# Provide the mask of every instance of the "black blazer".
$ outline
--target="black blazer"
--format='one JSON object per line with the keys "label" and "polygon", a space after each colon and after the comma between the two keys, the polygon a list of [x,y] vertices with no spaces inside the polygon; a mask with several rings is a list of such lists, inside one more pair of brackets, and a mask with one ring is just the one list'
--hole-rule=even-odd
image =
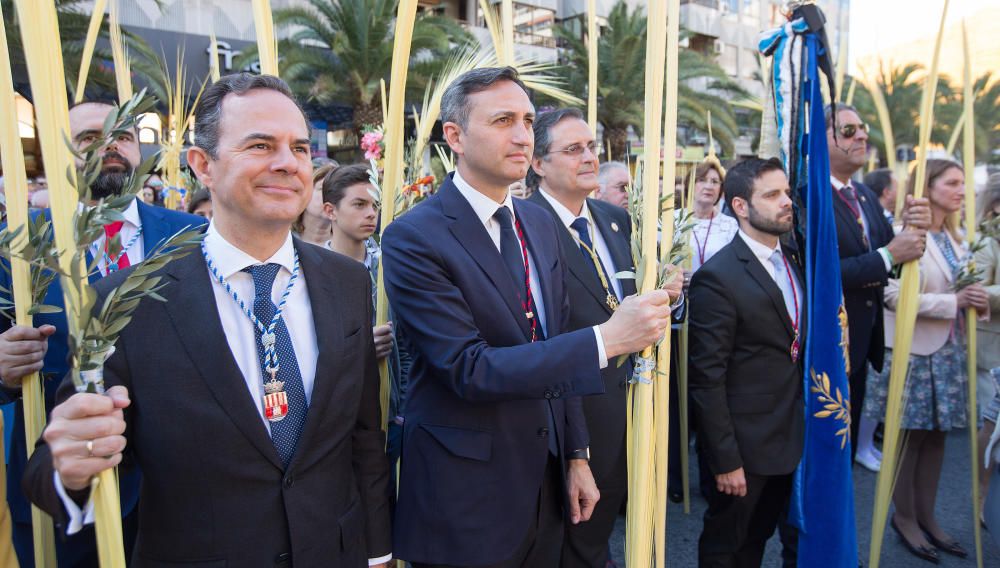
{"label": "black blazer", "polygon": [[[559,232],[550,215],[533,203],[514,199],[515,213],[521,224],[541,284],[548,339],[529,343],[527,321],[499,252],[471,206],[448,178],[436,194],[392,223],[383,236],[383,270],[396,326],[406,335],[413,358],[406,401],[398,500],[394,521],[394,556],[413,562],[454,565],[492,564],[508,559],[523,541],[528,527],[537,520],[538,497],[549,454],[548,437],[554,435],[561,450],[576,450],[589,444],[579,396],[604,392],[595,334],[589,328],[570,332],[566,263],[559,245]],[[550,432],[550,415],[554,418],[556,432]]]}
{"label": "black blazer", "polygon": [[853,182],[870,234],[870,249],[865,247],[862,229],[847,204],[835,195],[833,200],[841,266],[842,284],[849,326],[850,362],[852,373],[865,369],[869,360],[877,371],[881,371],[884,357],[884,317],[883,298],[889,275],[882,256],[877,249],[887,245],[894,237],[893,229],[882,213],[882,208],[875,193],[861,183]]}
{"label": "black blazer", "polygon": [[[118,340],[115,353],[105,365],[105,384],[127,386],[133,403],[126,411],[127,454],[143,471],[139,529],[132,565],[141,567],[192,566],[204,567],[289,565],[289,557],[296,566],[367,566],[367,559],[389,554],[388,466],[380,423],[378,384],[371,327],[370,276],[360,263],[295,240],[304,279],[307,283],[319,349],[316,377],[306,424],[294,458],[285,471],[224,336],[204,257],[196,251],[163,267],[166,303],[144,299]],[[42,441],[29,461],[24,488],[30,499],[58,519],[66,516],[54,488],[52,457]],[[124,279],[126,271],[107,277],[95,285],[101,299]],[[72,395],[72,383],[67,379],[58,392],[60,402]]]}
{"label": "black blazer", "polygon": [[[689,334],[690,346],[689,383],[694,413],[712,473],[723,474],[743,467],[747,473],[762,475],[782,475],[794,471],[801,457],[804,431],[802,358],[793,363],[790,353],[793,336],[793,326],[779,288],[741,237],[737,236],[694,274],[689,289]],[[800,330],[807,329],[804,306],[800,299],[803,315]],[[805,280],[799,272],[799,282],[803,289]],[[799,343],[804,351],[805,340],[802,336]]]}
{"label": "black blazer", "polygon": [[[614,358],[602,372],[605,389],[605,395],[583,397],[583,408],[590,436],[591,459],[590,466],[596,480],[602,480],[612,471],[615,461],[620,457],[626,429],[626,393],[630,365],[626,363],[620,366]],[[584,256],[570,231],[564,229],[561,219],[548,201],[537,191],[528,199],[550,212],[559,228],[559,240],[568,268],[566,283],[570,305],[569,329],[583,329],[602,324],[610,318],[612,313],[605,300],[606,293],[589,257]],[[616,272],[635,270],[630,247],[631,230],[629,216],[624,209],[593,199],[586,200],[596,226],[608,247],[614,265],[605,268],[612,279]],[[623,298],[637,293],[634,279],[620,279]]]}

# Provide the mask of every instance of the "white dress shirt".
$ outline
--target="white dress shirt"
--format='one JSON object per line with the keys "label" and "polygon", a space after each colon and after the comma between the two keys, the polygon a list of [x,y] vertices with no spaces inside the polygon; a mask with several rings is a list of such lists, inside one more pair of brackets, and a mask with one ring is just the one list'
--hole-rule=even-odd
{"label": "white dress shirt", "polygon": [[[861,201],[862,198],[849,180],[846,184],[831,175],[831,182],[834,188],[839,194],[844,187],[850,186],[855,189],[855,194],[857,198],[857,205],[865,237],[871,243],[871,234],[869,222],[864,212]],[[887,272],[892,271],[892,262],[885,246],[876,250],[882,257]]]}
{"label": "white dress shirt", "polygon": [[[127,254],[131,266],[143,261],[145,257],[143,238],[135,238],[142,226],[136,198],[123,213],[124,217],[123,224],[120,230],[119,235],[122,250],[119,254]],[[103,232],[91,246],[91,253],[98,262],[98,267],[102,276],[107,275],[107,265],[103,253],[105,245],[106,237]],[[131,243],[127,249],[124,248]]]}
{"label": "white dress shirt", "polygon": [[[776,279],[775,268],[770,259],[775,251],[782,252],[780,241],[776,247],[772,248],[752,238],[741,229],[738,232],[739,237],[743,239],[754,255],[775,283],[778,284]],[[795,292],[800,300],[799,304],[804,306],[802,288],[795,270],[791,270],[788,274],[793,275],[792,280],[795,287]]]}
{"label": "white dress shirt", "polygon": [[[471,186],[461,176],[456,169],[453,182],[460,193],[470,205],[477,216],[486,229],[497,250],[500,251],[500,225],[493,220],[493,216],[501,205],[510,209],[512,220],[516,219],[511,195],[508,191],[502,204],[497,203]],[[528,259],[530,274],[529,286],[536,306],[536,311],[540,326],[545,333],[545,337],[549,336],[546,325],[546,317],[542,297],[542,292],[537,270],[534,262],[529,252]],[[602,335],[598,326],[593,326],[597,342],[600,368],[604,369],[608,364]]]}
{"label": "white dress shirt", "polygon": [[586,219],[589,233],[594,246],[594,250],[605,269],[613,287],[613,291],[619,300],[623,299],[620,279],[614,278],[616,272],[630,269],[630,267],[616,267],[614,263],[609,249],[603,236],[596,226],[585,200],[579,215],[575,215],[554,197],[543,188],[539,187],[538,191],[551,205],[566,228],[575,239],[577,235],[576,229],[570,226],[579,216]]}
{"label": "white dress shirt", "polygon": [[[294,266],[294,248],[291,232],[278,250],[270,258],[261,262],[227,241],[210,222],[204,241],[204,247],[219,274],[223,276],[240,299],[252,309],[255,288],[252,276],[242,269],[253,265],[273,263],[281,265],[271,290],[272,301],[277,306],[291,277]],[[265,427],[270,433],[270,424],[264,416],[263,401],[263,377],[256,344],[256,333],[253,323],[214,275],[210,274],[212,289],[225,337]],[[312,309],[303,272],[300,266],[300,272],[290,292],[281,315],[291,339],[302,378],[307,404],[311,404],[312,391],[315,382],[318,348]],[[88,500],[85,519],[79,508],[66,494],[56,473],[56,488],[70,516],[67,534],[74,534],[86,523],[93,522],[93,502]],[[369,565],[384,563],[391,559],[391,555],[369,560]]]}

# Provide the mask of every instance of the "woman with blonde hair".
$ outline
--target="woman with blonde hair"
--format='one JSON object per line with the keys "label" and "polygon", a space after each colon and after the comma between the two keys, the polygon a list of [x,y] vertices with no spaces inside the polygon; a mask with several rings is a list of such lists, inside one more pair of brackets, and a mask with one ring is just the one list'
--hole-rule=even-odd
{"label": "woman with blonde hair", "polygon": [[738,231],[738,224],[735,219],[719,211],[718,204],[722,195],[722,184],[725,178],[725,170],[714,155],[710,155],[695,169],[695,186],[692,198],[692,221],[697,223],[691,232],[690,243],[692,254],[691,273],[697,270],[710,258],[729,243]]}
{"label": "woman with blonde hair", "polygon": [[[966,550],[942,529],[933,513],[944,455],[945,438],[948,431],[968,427],[966,354],[960,316],[966,308],[973,307],[982,314],[989,310],[987,292],[977,283],[955,292],[956,278],[966,259],[967,252],[958,233],[955,220],[963,205],[965,176],[962,167],[955,162],[931,159],[927,163],[927,183],[924,193],[929,199],[932,217],[926,249],[919,262],[920,282],[919,305],[905,387],[902,423],[904,448],[893,498],[895,509],[891,524],[911,553],[923,559],[938,563],[938,550],[961,557],[967,556]],[[890,279],[886,292],[886,364],[882,372],[870,374],[864,412],[867,418],[880,421],[884,417],[888,386],[900,288],[898,280]],[[915,181],[911,178],[908,193],[912,194]]]}

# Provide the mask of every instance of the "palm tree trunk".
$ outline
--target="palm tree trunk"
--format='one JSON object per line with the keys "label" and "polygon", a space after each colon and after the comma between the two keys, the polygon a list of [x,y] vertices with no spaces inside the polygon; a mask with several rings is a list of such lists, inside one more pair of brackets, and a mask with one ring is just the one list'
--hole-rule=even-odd
{"label": "palm tree trunk", "polygon": [[604,135],[610,146],[611,155],[609,159],[616,159],[621,160],[626,156],[628,148],[627,131],[627,125],[605,125],[604,131]]}

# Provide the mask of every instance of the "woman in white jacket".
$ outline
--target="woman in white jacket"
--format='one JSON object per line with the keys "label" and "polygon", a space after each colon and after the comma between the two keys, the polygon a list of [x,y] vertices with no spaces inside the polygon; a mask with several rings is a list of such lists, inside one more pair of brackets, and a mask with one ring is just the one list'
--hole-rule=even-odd
{"label": "woman in white jacket", "polygon": [[[964,198],[964,172],[957,163],[944,160],[928,160],[926,194],[930,202],[932,218],[925,251],[919,262],[920,274],[919,312],[913,334],[909,372],[904,391],[903,417],[904,449],[893,499],[895,510],[891,523],[909,550],[918,557],[937,562],[938,550],[962,557],[968,556],[966,550],[940,527],[934,515],[934,507],[943,459],[946,434],[949,430],[968,427],[966,354],[959,314],[969,306],[988,314],[988,297],[981,285],[975,284],[956,292],[953,284],[967,253],[952,220],[962,207]],[[886,311],[885,331],[887,363],[882,372],[870,374],[864,412],[866,417],[880,421],[884,417],[896,323],[895,311],[899,297],[899,280],[890,279],[885,295]],[[909,192],[913,193],[913,181],[911,177]]]}

